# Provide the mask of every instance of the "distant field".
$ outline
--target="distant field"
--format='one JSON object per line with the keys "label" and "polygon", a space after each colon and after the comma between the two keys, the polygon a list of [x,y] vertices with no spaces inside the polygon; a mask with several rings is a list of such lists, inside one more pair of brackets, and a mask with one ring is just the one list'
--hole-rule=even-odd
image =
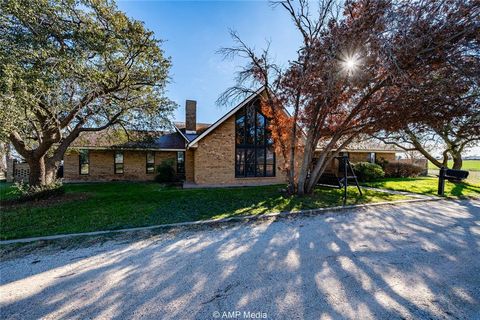
{"label": "distant field", "polygon": [[[463,170],[476,171],[480,171],[480,160],[464,160],[463,163],[462,168]],[[428,164],[428,168],[430,169],[434,169],[438,170],[438,168],[430,162]],[[451,167],[452,163],[452,161],[449,161],[448,163],[448,167]]]}

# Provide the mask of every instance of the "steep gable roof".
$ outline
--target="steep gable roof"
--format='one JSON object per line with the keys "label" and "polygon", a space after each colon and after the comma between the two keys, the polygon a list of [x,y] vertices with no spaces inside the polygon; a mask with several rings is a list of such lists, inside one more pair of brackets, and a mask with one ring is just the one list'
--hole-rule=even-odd
{"label": "steep gable roof", "polygon": [[247,104],[252,101],[260,94],[266,89],[262,87],[252,94],[223,116],[213,124],[211,125],[204,131],[188,143],[188,147],[193,146],[210,133],[221,124],[233,115],[240,109]]}

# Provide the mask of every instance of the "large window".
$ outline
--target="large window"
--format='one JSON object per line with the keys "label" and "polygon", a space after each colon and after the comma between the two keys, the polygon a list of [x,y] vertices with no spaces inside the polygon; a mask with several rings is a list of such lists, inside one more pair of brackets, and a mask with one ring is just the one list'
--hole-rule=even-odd
{"label": "large window", "polygon": [[79,174],[82,175],[88,175],[89,173],[89,151],[85,149],[83,149],[79,151]]}
{"label": "large window", "polygon": [[376,161],[376,154],[374,152],[370,152],[372,153],[369,153],[368,157],[368,161],[371,163],[375,163]]}
{"label": "large window", "polygon": [[153,174],[155,170],[155,153],[153,152],[147,152],[146,157],[146,173],[149,174]]}
{"label": "large window", "polygon": [[183,151],[178,151],[177,154],[177,175],[178,175],[182,177],[185,175],[185,152]]}
{"label": "large window", "polygon": [[273,147],[273,141],[271,133],[268,129],[268,120],[257,108],[255,104],[252,104],[239,111],[236,115],[236,144],[235,177],[270,177],[275,176],[275,155]]}
{"label": "large window", "polygon": [[114,173],[117,174],[123,174],[124,172],[124,155],[122,151],[115,151],[114,162]]}

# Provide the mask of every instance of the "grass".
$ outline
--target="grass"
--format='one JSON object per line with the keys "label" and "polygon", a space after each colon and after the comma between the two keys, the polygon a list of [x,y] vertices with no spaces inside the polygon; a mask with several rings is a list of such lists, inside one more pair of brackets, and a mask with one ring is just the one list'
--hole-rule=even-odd
{"label": "grass", "polygon": [[[480,171],[480,160],[463,160],[462,169],[462,170],[473,171]],[[429,161],[428,163],[428,167],[429,169],[438,170],[439,168]],[[453,164],[453,160],[449,160],[448,162],[448,166],[450,169]]]}
{"label": "grass", "polygon": [[[308,209],[342,205],[342,190],[327,188],[317,189],[312,197],[283,197],[280,192],[281,186],[272,186],[233,188],[201,189],[184,189],[166,188],[154,183],[118,183],[78,184],[65,185],[66,190],[65,199],[76,195],[84,195],[83,199],[57,202],[42,205],[28,204],[2,209],[0,215],[0,239],[7,239],[102,230],[110,230],[124,228],[191,221],[292,210]],[[348,204],[355,204],[405,199],[405,196],[365,190],[363,196],[359,196],[357,189],[351,188],[348,191]],[[1,185],[1,199],[16,197],[10,185]]]}
{"label": "grass", "polygon": [[[438,185],[438,178],[430,177],[419,177],[415,178],[386,178],[373,182],[365,183],[365,185],[372,187],[401,191],[405,191],[422,194],[431,195],[437,195]],[[467,183],[452,183],[447,181],[445,184],[445,194],[446,196],[462,198],[475,197],[480,197],[480,185]]]}
{"label": "grass", "polygon": [[18,194],[15,189],[12,188],[12,183],[1,182],[0,185],[0,200],[9,200],[18,197]]}

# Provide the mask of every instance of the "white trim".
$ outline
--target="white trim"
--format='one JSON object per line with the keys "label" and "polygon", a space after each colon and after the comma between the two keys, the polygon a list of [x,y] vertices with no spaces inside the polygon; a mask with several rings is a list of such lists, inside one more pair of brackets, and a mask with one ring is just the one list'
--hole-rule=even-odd
{"label": "white trim", "polygon": [[175,124],[173,123],[174,128],[176,129],[178,133],[180,133],[183,138],[184,138],[188,145],[189,141],[187,138]]}
{"label": "white trim", "polygon": [[213,124],[206,130],[200,135],[187,144],[187,149],[194,146],[194,145],[198,143],[198,141],[205,137],[207,135],[225,121],[233,115],[240,109],[255,98],[256,97],[262,92],[266,89],[263,86],[238,105]]}

